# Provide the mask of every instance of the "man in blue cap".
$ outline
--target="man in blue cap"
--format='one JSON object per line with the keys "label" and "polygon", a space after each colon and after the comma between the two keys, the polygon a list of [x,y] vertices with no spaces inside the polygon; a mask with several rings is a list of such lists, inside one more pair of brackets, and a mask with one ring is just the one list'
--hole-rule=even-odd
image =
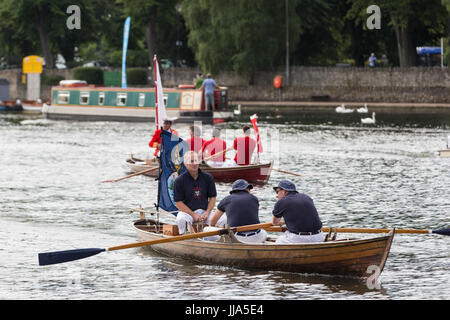
{"label": "man in blue cap", "polygon": [[277,201],[274,207],[272,221],[273,225],[283,225],[282,217],[288,230],[276,240],[276,243],[299,243],[320,242],[324,241],[321,229],[322,223],[312,199],[308,195],[297,192],[295,184],[287,180],[282,180],[274,189],[277,194]]}
{"label": "man in blue cap", "polygon": [[[210,220],[210,225],[215,226],[225,212],[226,214],[227,223],[230,227],[234,227],[246,225],[259,224],[260,222],[258,214],[259,206],[259,202],[257,198],[249,192],[254,187],[243,179],[238,179],[232,185],[232,190],[230,191],[230,195],[221,200]],[[267,237],[267,232],[262,229],[256,229],[243,232],[237,232],[235,235],[239,241],[249,243],[263,243]]]}

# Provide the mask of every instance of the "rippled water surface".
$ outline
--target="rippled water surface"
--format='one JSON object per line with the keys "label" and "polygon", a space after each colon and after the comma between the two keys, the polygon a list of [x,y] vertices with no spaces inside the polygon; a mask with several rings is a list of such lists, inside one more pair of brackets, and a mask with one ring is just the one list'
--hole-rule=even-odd
{"label": "rippled water surface", "polygon": [[[1,114],[0,119],[1,163],[0,176],[0,259],[0,299],[242,299],[450,299],[450,237],[435,235],[396,235],[381,280],[381,289],[369,289],[365,283],[345,278],[277,272],[259,272],[194,263],[158,255],[147,249],[131,249],[112,252],[68,263],[42,267],[38,265],[37,254],[41,252],[94,247],[104,248],[137,241],[131,224],[139,216],[129,211],[140,204],[146,209],[151,209],[156,201],[156,182],[151,178],[140,176],[113,183],[101,183],[102,180],[122,177],[128,173],[123,161],[131,152],[145,156],[149,154],[148,142],[152,134],[153,124],[136,123],[49,121],[40,117],[17,114]],[[380,114],[376,126],[362,126],[358,119],[350,120],[330,113],[328,117],[322,113],[318,115],[261,114],[259,125],[265,147],[262,160],[275,159],[275,168],[300,173],[302,178],[273,171],[268,185],[255,187],[254,193],[260,200],[260,217],[263,222],[269,221],[276,196],[271,187],[284,177],[295,182],[300,190],[310,195],[314,200],[325,226],[344,227],[387,227],[427,229],[450,227],[450,158],[439,158],[435,151],[445,148],[450,120],[448,113],[436,114],[424,124],[424,115],[410,114],[404,117]],[[243,116],[240,123],[225,124],[227,141],[231,142],[248,116]],[[228,194],[229,185],[217,184],[219,200]],[[188,125],[175,125],[181,136],[187,137]],[[205,136],[210,138],[211,126],[205,126]],[[162,217],[166,221],[174,221],[173,216]]]}

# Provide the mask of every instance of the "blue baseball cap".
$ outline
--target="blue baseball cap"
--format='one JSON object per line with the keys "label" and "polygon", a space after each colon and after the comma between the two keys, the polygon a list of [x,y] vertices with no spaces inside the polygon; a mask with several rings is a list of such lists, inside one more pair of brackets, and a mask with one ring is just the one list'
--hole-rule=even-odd
{"label": "blue baseball cap", "polygon": [[272,188],[276,191],[278,187],[289,192],[296,191],[296,187],[295,184],[288,180],[281,180],[278,185],[278,186]]}
{"label": "blue baseball cap", "polygon": [[235,191],[239,191],[244,190],[248,188],[248,189],[252,189],[253,187],[253,185],[249,184],[246,180],[242,179],[237,179],[239,180],[234,181],[232,185],[232,191],[230,191],[230,194],[234,192]]}

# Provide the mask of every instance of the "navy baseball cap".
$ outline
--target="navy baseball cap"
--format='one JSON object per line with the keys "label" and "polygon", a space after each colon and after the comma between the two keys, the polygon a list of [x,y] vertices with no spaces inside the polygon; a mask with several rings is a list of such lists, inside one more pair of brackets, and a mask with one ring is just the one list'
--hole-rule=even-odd
{"label": "navy baseball cap", "polygon": [[234,192],[235,191],[239,191],[244,190],[248,188],[248,189],[252,189],[254,187],[245,180],[243,179],[239,179],[234,182],[233,181],[232,187],[232,191],[230,191],[230,194]]}
{"label": "navy baseball cap", "polygon": [[288,180],[281,180],[278,185],[278,186],[272,188],[276,191],[278,187],[289,192],[296,191],[296,187],[295,184]]}

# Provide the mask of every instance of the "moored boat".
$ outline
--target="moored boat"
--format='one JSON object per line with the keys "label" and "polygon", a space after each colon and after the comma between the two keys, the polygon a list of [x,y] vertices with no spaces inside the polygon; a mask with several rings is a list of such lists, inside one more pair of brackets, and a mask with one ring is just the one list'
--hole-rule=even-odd
{"label": "moored boat", "polygon": [[18,100],[0,100],[0,111],[11,112],[19,112],[23,110],[21,100],[17,99]]}
{"label": "moored boat", "polygon": [[41,113],[44,103],[48,103],[47,101],[43,101],[40,99],[36,100],[22,100],[22,102],[23,112],[28,113]]}
{"label": "moored boat", "polygon": [[440,157],[441,157],[445,158],[450,157],[450,149],[442,149],[444,150],[439,150],[438,152]]}
{"label": "moored boat", "polygon": [[[128,88],[106,87],[67,81],[51,88],[51,102],[42,111],[47,118],[52,119],[91,120],[131,121],[152,122],[155,118],[155,88]],[[229,109],[228,90],[225,86],[215,90],[216,111],[206,110],[203,91],[190,88],[164,88],[164,98],[166,114],[170,118],[177,118],[178,122],[190,123],[196,121],[201,121],[207,124],[218,123],[232,119],[233,113]]]}
{"label": "moored boat", "polygon": [[[244,244],[236,239],[231,231],[228,235],[222,235],[221,241],[208,241],[201,239],[194,239],[156,244],[148,247],[155,251],[167,255],[192,260],[203,263],[247,269],[283,271],[290,272],[336,275],[359,278],[368,278],[375,272],[381,273],[385,265],[390,249],[395,231],[391,230],[387,235],[363,239],[349,239],[335,240],[317,243],[297,244],[277,244],[269,237],[267,241],[261,244]],[[134,227],[140,241],[155,240],[172,236],[164,233],[163,229],[170,230],[171,225],[157,222],[151,219],[142,219],[134,222]]]}
{"label": "moored boat", "polygon": [[[217,182],[232,182],[238,179],[244,179],[251,183],[258,184],[264,184],[268,182],[272,170],[273,162],[271,162],[260,164],[255,164],[226,167],[212,167],[206,164],[201,164],[200,169],[211,174]],[[126,160],[126,164],[132,172],[139,172],[158,165],[157,162],[151,162],[136,158],[132,156]],[[158,177],[158,169],[144,174],[153,177]]]}

